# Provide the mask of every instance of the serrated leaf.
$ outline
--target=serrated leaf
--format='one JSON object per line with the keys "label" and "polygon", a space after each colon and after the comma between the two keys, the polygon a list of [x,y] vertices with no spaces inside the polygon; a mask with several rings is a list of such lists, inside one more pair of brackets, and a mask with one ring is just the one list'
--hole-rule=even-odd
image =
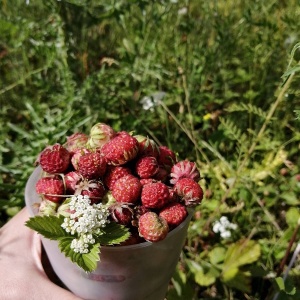
{"label": "serrated leaf", "polygon": [[90,272],[94,271],[97,267],[97,263],[100,259],[100,247],[99,243],[93,245],[91,248],[89,253],[85,253],[83,254],[74,252],[74,251],[71,247],[71,243],[74,238],[75,237],[69,236],[67,237],[63,237],[59,239],[58,240],[58,244],[61,252],[65,254],[66,257],[70,258],[71,261],[75,263],[86,272]]}
{"label": "serrated leaf", "polygon": [[108,245],[119,244],[122,242],[126,241],[130,236],[129,229],[122,225],[118,224],[114,222],[112,222],[108,224],[102,229],[102,234],[95,237],[96,241],[100,243],[102,245]]}
{"label": "serrated leaf", "polygon": [[252,292],[251,291],[251,286],[250,282],[251,276],[250,272],[243,272],[237,269],[238,268],[234,268],[227,272],[229,274],[223,274],[222,279],[223,282],[230,287],[232,287],[239,290],[248,293]]}
{"label": "serrated leaf", "polygon": [[214,283],[219,276],[220,275],[220,271],[213,267],[212,265],[208,264],[203,265],[198,263],[198,262],[190,260],[186,260],[190,270],[194,276],[194,279],[196,283],[202,286],[208,286]]}
{"label": "serrated leaf", "polygon": [[36,231],[45,237],[51,240],[56,240],[61,237],[68,236],[70,235],[60,226],[63,222],[63,218],[61,215],[60,217],[54,216],[36,216],[31,218],[24,224],[28,227]]}
{"label": "serrated leaf", "polygon": [[[285,292],[286,294],[294,296],[296,294],[297,290],[295,284],[291,278],[289,277],[287,277],[285,281]],[[299,299],[298,296],[297,299]],[[294,299],[296,299],[295,297]]]}
{"label": "serrated leaf", "polygon": [[261,253],[259,244],[252,240],[242,240],[229,246],[228,250],[227,250],[225,258],[223,267],[223,271],[226,271],[232,268],[240,267],[241,266],[255,262],[260,256]]}
{"label": "serrated leaf", "polygon": [[237,275],[239,271],[240,270],[236,267],[232,267],[234,268],[231,268],[222,273],[222,281],[227,282],[232,281]]}
{"label": "serrated leaf", "polygon": [[199,270],[195,275],[195,282],[201,286],[209,286],[216,282],[216,278],[217,278],[219,274],[216,274],[213,269],[209,269],[209,271],[205,273],[204,274],[203,270]]}
{"label": "serrated leaf", "polygon": [[295,295],[296,293],[296,288],[292,281],[287,278],[286,281],[281,277],[276,277],[274,281],[276,286],[276,289],[279,291],[281,291],[288,295]]}
{"label": "serrated leaf", "polygon": [[295,228],[297,226],[299,218],[300,218],[299,209],[295,207],[290,207],[286,213],[286,216],[285,216],[287,224],[293,228]]}
{"label": "serrated leaf", "polygon": [[285,285],[284,281],[282,277],[278,277],[273,281],[275,281],[277,288],[279,291],[284,291],[285,289]]}
{"label": "serrated leaf", "polygon": [[226,250],[224,247],[215,247],[215,248],[211,250],[208,254],[209,259],[212,264],[215,265],[216,265],[224,261]]}
{"label": "serrated leaf", "polygon": [[293,192],[287,191],[289,192],[285,192],[280,195],[281,198],[285,200],[285,202],[289,205],[299,205],[299,201],[298,198],[294,192]]}
{"label": "serrated leaf", "polygon": [[187,275],[181,270],[177,266],[175,273],[173,274],[172,281],[172,287],[170,287],[166,296],[166,299],[171,300],[192,299],[194,299],[195,290],[190,281],[188,280],[187,279]]}

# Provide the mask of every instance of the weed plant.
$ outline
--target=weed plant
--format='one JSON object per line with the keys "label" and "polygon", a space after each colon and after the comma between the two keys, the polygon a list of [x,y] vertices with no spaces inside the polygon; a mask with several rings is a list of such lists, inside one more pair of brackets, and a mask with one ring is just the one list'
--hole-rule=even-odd
{"label": "weed plant", "polygon": [[1,0],[0,5],[0,140],[0,216],[2,225],[24,206],[24,188],[38,154],[47,144],[52,144],[77,131],[85,131],[96,122],[106,122],[116,129],[148,134],[158,143],[167,145],[176,151],[181,159],[187,158],[196,161],[200,169],[205,195],[202,205],[195,212],[186,243],[167,295],[167,300],[223,299],[299,299],[299,259],[292,260],[299,237],[300,172],[299,89],[300,8],[296,0],[284,1],[233,1],[171,0],[149,1],[109,1],[72,0],[64,1],[9,1]]}

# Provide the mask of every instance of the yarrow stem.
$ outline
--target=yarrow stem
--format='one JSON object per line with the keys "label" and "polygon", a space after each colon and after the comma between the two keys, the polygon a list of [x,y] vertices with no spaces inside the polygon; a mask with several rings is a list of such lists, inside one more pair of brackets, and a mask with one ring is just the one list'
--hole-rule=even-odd
{"label": "yarrow stem", "polygon": [[91,204],[91,200],[88,196],[74,195],[69,203],[69,207],[71,214],[63,219],[64,221],[61,226],[66,232],[72,234],[78,236],[72,240],[70,247],[77,253],[88,253],[91,245],[95,244],[95,240],[94,235],[98,235],[101,234],[101,229],[105,227],[109,222],[108,215],[109,217],[109,211],[107,207],[100,203],[98,204]]}

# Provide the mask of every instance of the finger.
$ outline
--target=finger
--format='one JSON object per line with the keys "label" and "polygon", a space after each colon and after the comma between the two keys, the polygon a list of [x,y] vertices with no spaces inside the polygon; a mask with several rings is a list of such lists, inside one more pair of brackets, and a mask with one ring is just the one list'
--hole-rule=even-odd
{"label": "finger", "polygon": [[75,300],[81,299],[74,295],[70,292],[56,285],[49,280],[43,269],[41,261],[41,243],[39,235],[24,224],[29,218],[28,209],[24,208],[0,229],[0,295],[1,300],[12,299],[16,300],[21,299],[39,300],[41,299],[50,300],[54,299]]}
{"label": "finger", "polygon": [[31,295],[30,299],[35,300],[45,299],[46,300],[55,300],[59,299],[68,300],[78,300],[82,299],[78,297],[66,289],[63,288],[58,286],[46,278],[42,276],[38,276],[38,289],[37,286],[37,281],[31,288],[31,290],[36,291]]}
{"label": "finger", "polygon": [[3,269],[0,269],[0,274],[1,278],[0,285],[0,296],[1,300],[22,300],[26,299],[31,300],[55,300],[59,299],[68,300],[82,300],[67,290],[60,287],[51,282],[43,273],[32,266],[32,268],[24,268],[24,266],[12,265],[10,269],[6,269],[6,277],[1,273],[5,273]]}
{"label": "finger", "polygon": [[[40,269],[41,265],[37,263],[40,262],[41,250],[41,245],[40,238],[37,233],[30,229],[31,228],[26,227],[25,223],[29,218],[28,209],[24,208],[0,229],[0,259],[7,259],[16,260],[16,262],[27,261],[32,263],[34,262]],[[22,255],[20,255],[20,251],[22,251]]]}

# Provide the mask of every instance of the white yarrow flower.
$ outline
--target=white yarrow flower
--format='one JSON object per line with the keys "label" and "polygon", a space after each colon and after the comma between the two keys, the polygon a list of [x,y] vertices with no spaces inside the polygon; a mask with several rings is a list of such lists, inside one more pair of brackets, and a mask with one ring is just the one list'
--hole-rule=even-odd
{"label": "white yarrow flower", "polygon": [[216,221],[213,225],[213,226],[212,230],[216,233],[220,233],[220,236],[225,239],[230,238],[231,236],[231,230],[235,230],[237,229],[237,225],[233,223],[230,222],[226,216],[222,216],[219,221]]}
{"label": "white yarrow flower", "polygon": [[139,102],[141,103],[144,110],[148,110],[153,111],[155,106],[159,105],[160,101],[162,101],[162,100],[166,94],[165,92],[156,92],[148,96],[144,96]]}
{"label": "white yarrow flower", "polygon": [[101,232],[101,228],[105,227],[109,220],[108,221],[109,212],[108,208],[101,204],[91,204],[91,199],[87,196],[73,195],[69,204],[72,212],[69,216],[64,218],[64,221],[61,226],[65,231],[73,235],[77,235],[79,237],[73,239],[71,243],[71,248],[77,253],[89,253],[89,246],[95,243],[95,238],[94,240],[93,234],[98,234]]}

